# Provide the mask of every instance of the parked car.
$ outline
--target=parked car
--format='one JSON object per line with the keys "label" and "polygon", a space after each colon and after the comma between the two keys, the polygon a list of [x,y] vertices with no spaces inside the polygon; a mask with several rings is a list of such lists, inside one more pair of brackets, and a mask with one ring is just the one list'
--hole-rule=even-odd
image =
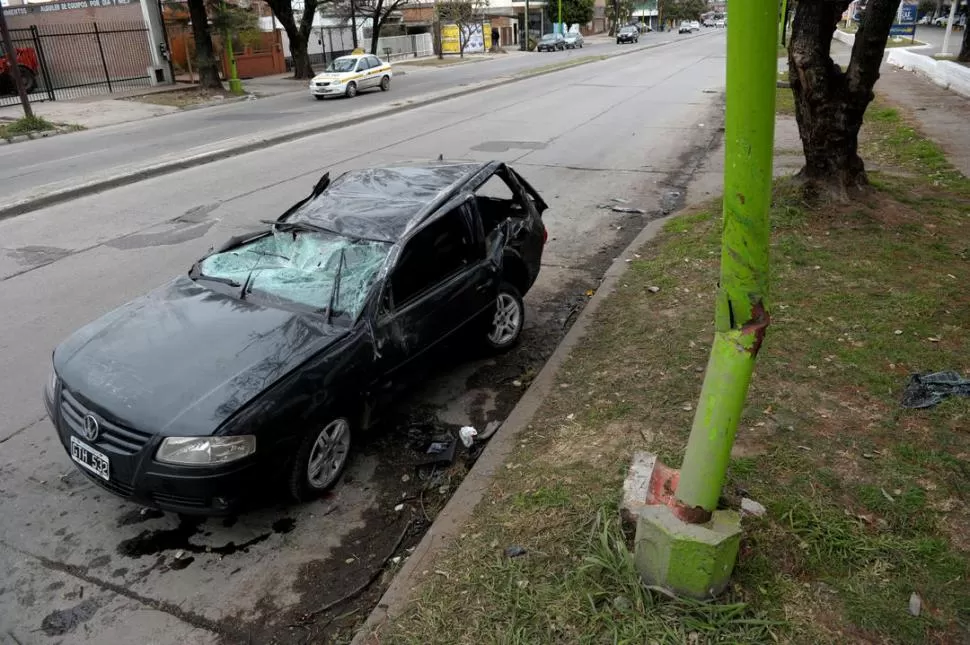
{"label": "parked car", "polygon": [[584,44],[584,39],[581,33],[577,32],[570,32],[564,35],[564,43],[566,48],[574,49],[577,48],[582,48]]}
{"label": "parked car", "polygon": [[620,28],[616,35],[616,44],[627,43],[637,43],[639,38],[640,31],[637,27],[628,25]]}
{"label": "parked car", "polygon": [[722,19],[717,19],[719,20],[715,20],[715,25],[713,25],[717,28],[725,28],[726,24],[724,20]]}
{"label": "parked car", "polygon": [[703,26],[706,27],[713,27],[715,26],[715,22],[712,18],[708,18],[703,21]]}
{"label": "parked car", "polygon": [[389,91],[393,73],[391,64],[383,61],[373,55],[351,55],[337,58],[328,65],[324,72],[315,76],[309,84],[309,93],[319,101],[329,96],[344,96],[354,98],[361,90],[379,87],[383,91]]}
{"label": "parked car", "polygon": [[692,33],[692,29],[689,21],[683,21],[679,24],[678,33],[681,34],[688,33]]}
{"label": "parked car", "polygon": [[[16,48],[16,60],[24,87],[27,93],[33,92],[37,86],[37,77],[39,73],[39,61],[35,51],[31,48]],[[11,60],[6,51],[2,42],[0,42],[0,95],[16,94],[17,90],[11,71]]]}
{"label": "parked car", "polygon": [[325,174],[309,195],[259,231],[233,238],[195,263],[186,273],[76,331],[53,351],[53,371],[43,397],[60,441],[79,470],[93,482],[119,496],[165,510],[204,515],[231,513],[254,492],[278,480],[296,501],[312,498],[335,484],[344,469],[354,438],[377,420],[396,388],[437,365],[432,352],[446,341],[475,342],[496,353],[514,348],[522,332],[525,312],[522,300],[537,278],[547,234],[541,215],[548,207],[530,183],[502,162],[437,162],[352,170],[332,181]]}
{"label": "parked car", "polygon": [[546,51],[563,51],[566,47],[566,42],[564,36],[559,33],[547,33],[540,39],[537,45],[537,51],[541,52]]}
{"label": "parked car", "polygon": [[695,21],[690,21],[690,27],[692,31],[699,31],[701,27],[699,21],[693,20]]}

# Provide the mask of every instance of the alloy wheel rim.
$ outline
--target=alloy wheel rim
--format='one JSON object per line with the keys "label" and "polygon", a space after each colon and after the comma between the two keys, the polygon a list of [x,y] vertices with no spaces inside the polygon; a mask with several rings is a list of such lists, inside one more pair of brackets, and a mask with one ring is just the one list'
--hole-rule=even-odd
{"label": "alloy wheel rim", "polygon": [[338,419],[325,426],[318,435],[311,449],[307,469],[307,480],[311,487],[318,489],[324,489],[333,483],[341,471],[349,454],[350,436],[350,430],[348,422],[343,419]]}
{"label": "alloy wheel rim", "polygon": [[518,301],[511,295],[507,293],[500,293],[496,300],[496,308],[492,323],[492,329],[488,336],[490,341],[497,346],[503,346],[512,342],[518,335],[522,320],[521,310]]}

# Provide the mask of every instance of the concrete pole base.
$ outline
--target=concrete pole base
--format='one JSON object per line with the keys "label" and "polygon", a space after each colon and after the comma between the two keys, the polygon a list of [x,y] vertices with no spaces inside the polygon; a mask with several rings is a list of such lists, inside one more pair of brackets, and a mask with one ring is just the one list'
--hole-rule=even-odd
{"label": "concrete pole base", "polygon": [[235,95],[240,95],[244,94],[244,91],[242,83],[240,79],[229,79],[229,92]]}
{"label": "concrete pole base", "polygon": [[741,516],[734,510],[715,510],[709,522],[702,524],[690,524],[677,517],[668,505],[657,505],[640,509],[635,538],[635,562],[643,582],[667,589],[678,595],[699,599],[708,599],[722,593],[728,584],[738,555],[741,531]]}

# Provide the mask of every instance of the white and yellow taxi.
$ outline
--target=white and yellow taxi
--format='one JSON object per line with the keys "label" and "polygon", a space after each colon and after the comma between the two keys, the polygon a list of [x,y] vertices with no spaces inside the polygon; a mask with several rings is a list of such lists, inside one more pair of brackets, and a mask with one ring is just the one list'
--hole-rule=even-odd
{"label": "white and yellow taxi", "polygon": [[389,90],[393,74],[391,65],[371,54],[354,54],[334,59],[323,73],[317,75],[310,81],[309,88],[310,94],[320,101],[329,96],[338,96],[343,95],[352,98],[360,91],[378,87],[383,91]]}

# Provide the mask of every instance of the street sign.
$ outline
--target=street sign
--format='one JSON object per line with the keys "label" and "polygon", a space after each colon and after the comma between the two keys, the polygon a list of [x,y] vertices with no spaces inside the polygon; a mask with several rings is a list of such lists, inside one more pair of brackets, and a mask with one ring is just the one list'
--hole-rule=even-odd
{"label": "street sign", "polygon": [[890,31],[890,37],[915,37],[916,27],[915,22],[910,24],[893,24]]}
{"label": "street sign", "polygon": [[903,3],[900,8],[900,18],[899,22],[903,24],[917,23],[918,4]]}

